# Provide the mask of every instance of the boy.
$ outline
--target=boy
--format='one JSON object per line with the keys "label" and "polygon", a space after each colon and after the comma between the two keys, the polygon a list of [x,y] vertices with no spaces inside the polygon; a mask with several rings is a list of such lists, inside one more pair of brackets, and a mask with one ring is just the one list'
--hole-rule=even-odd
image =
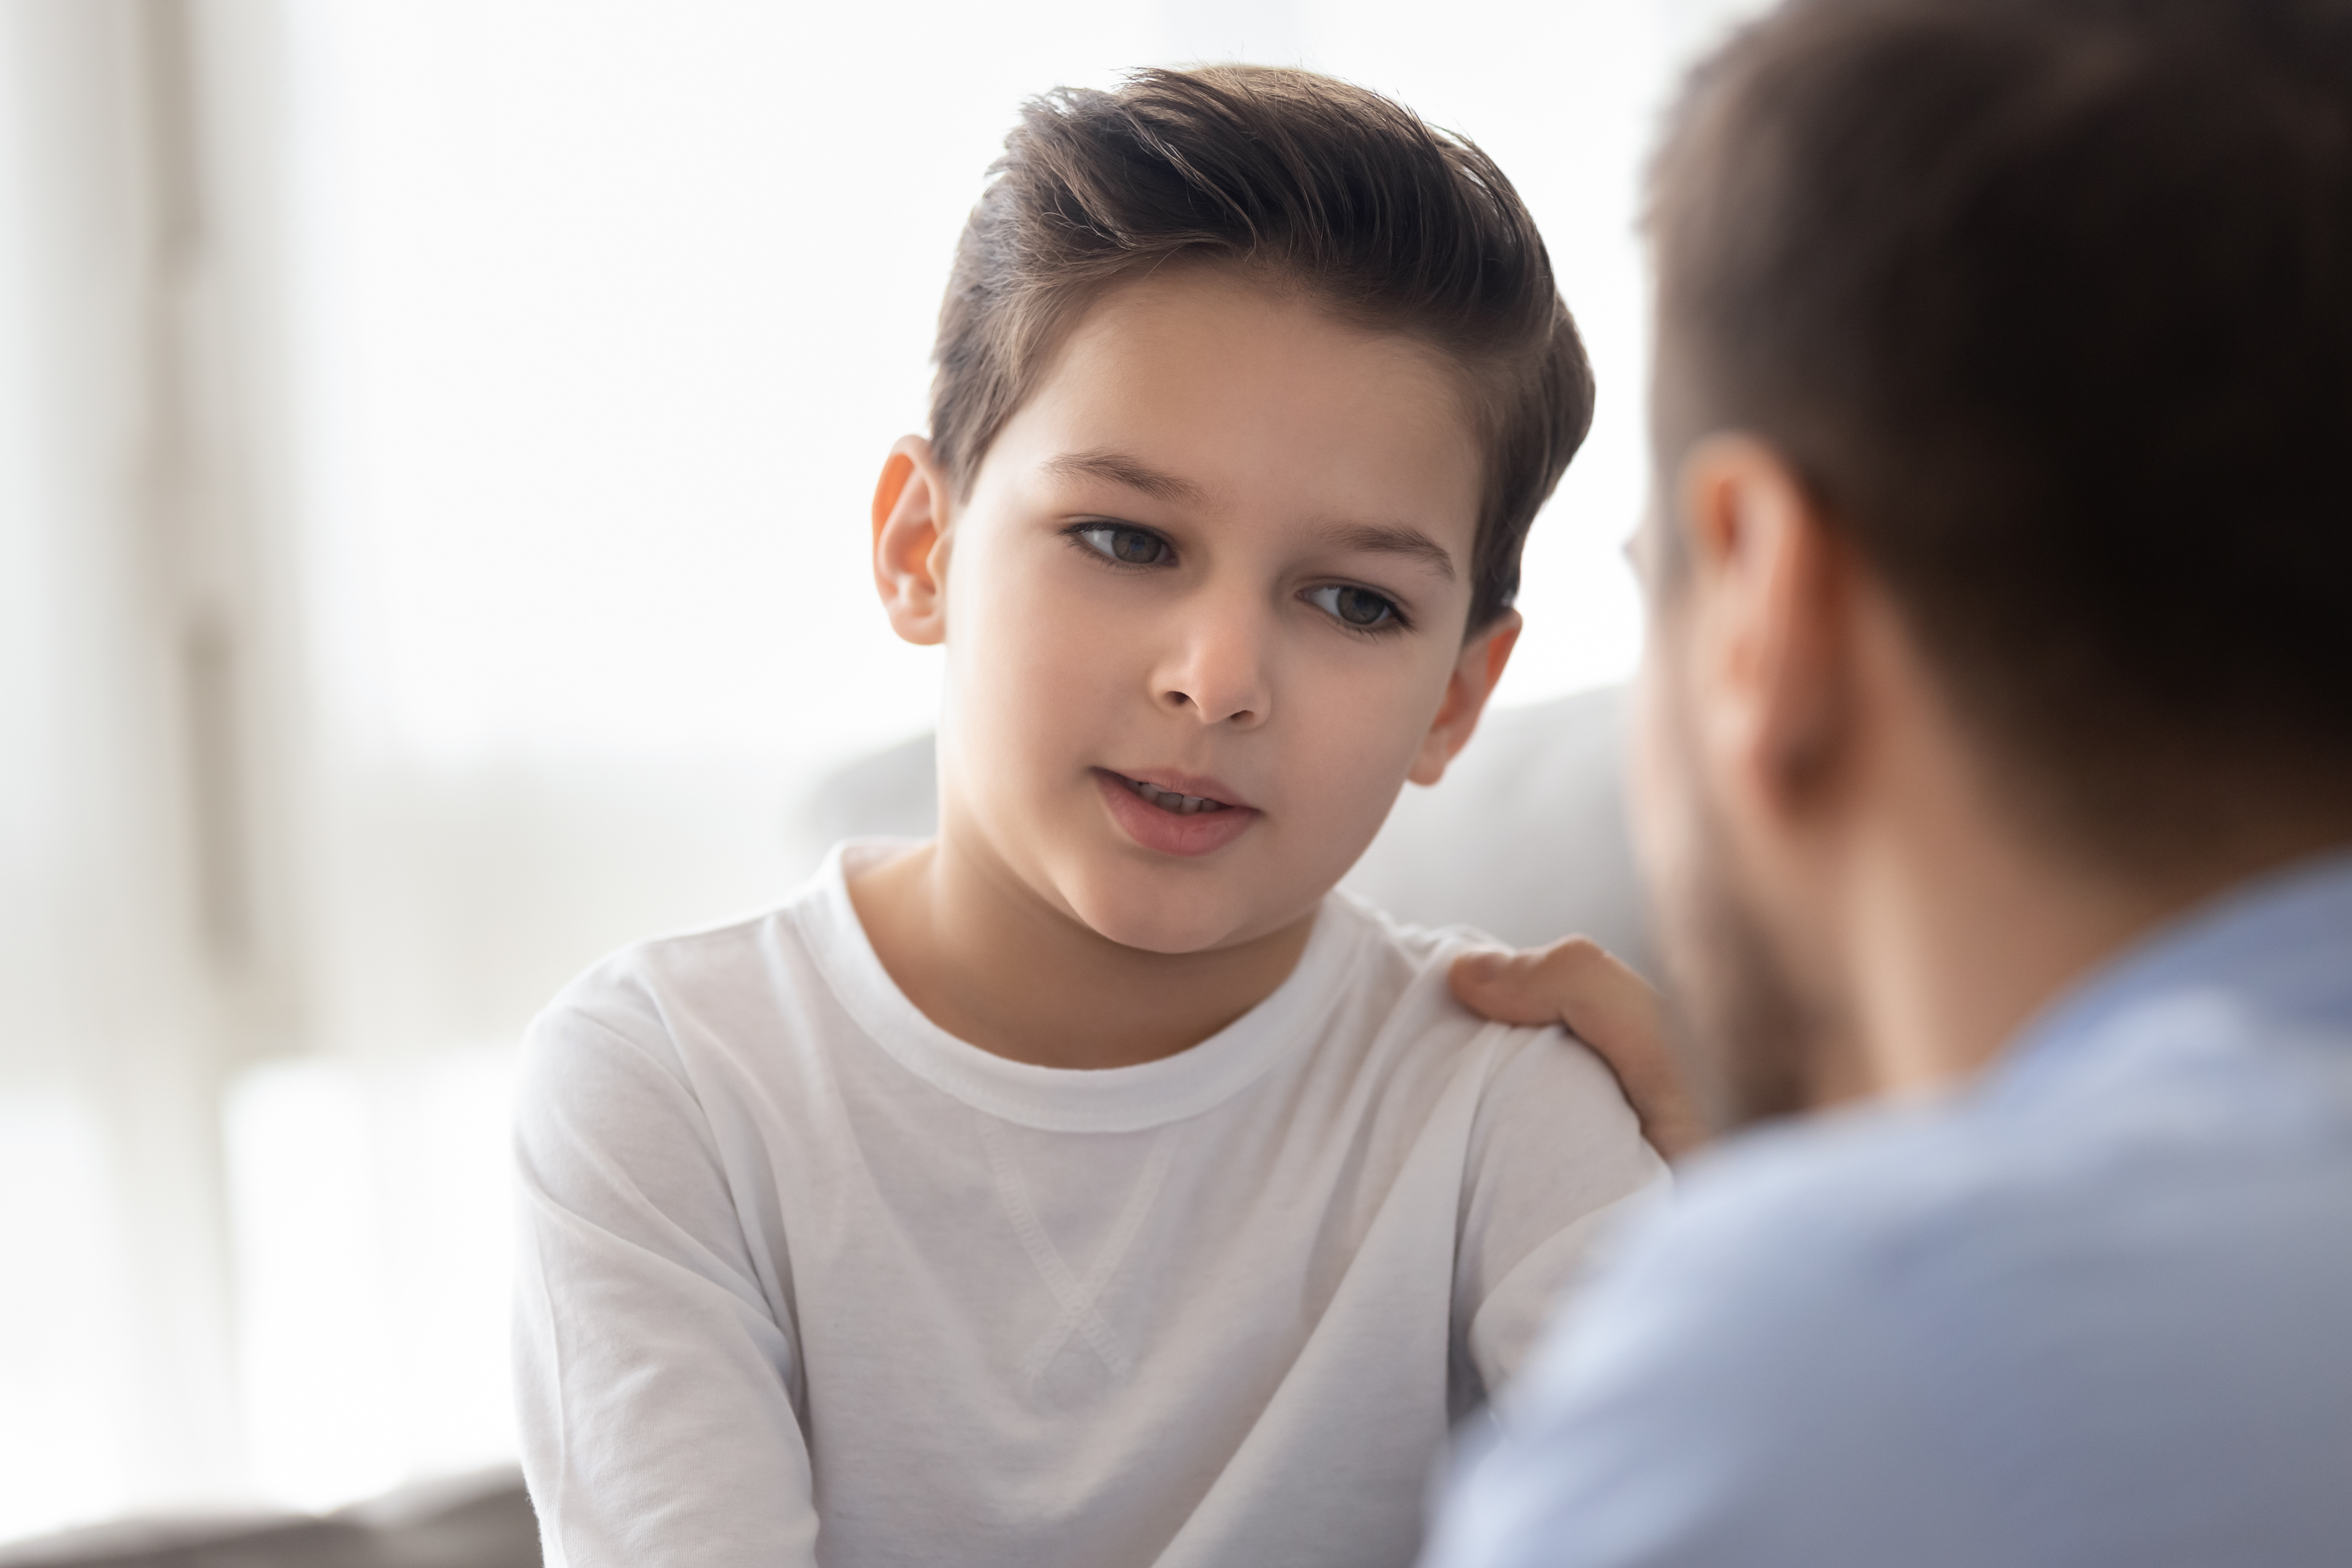
{"label": "boy", "polygon": [[1459,940],[1400,930],[1333,891],[1408,777],[1431,784],[1469,734],[1511,648],[1519,543],[1588,424],[1590,374],[1529,217],[1490,162],[1375,95],[1301,72],[1234,68],[1143,73],[1115,93],[1064,92],[1029,108],[963,237],[941,321],[931,436],[893,448],[874,502],[876,581],[899,635],[948,647],[938,838],[925,845],[850,843],[784,908],[743,924],[630,949],[574,984],[533,1026],[518,1135],[526,1203],[517,1339],[525,1461],[553,1563],[1405,1563],[1417,1550],[1423,1487],[1450,1423],[1510,1373],[1601,1215],[1659,1175],[1605,1067],[1556,1035],[1477,1024],[1447,1000],[1444,973]]}

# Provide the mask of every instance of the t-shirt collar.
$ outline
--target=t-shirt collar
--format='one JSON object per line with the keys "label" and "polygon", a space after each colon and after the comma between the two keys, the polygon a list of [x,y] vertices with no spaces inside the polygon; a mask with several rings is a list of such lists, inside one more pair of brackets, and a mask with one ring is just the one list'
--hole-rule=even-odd
{"label": "t-shirt collar", "polygon": [[1194,1047],[1150,1063],[1097,1070],[1047,1068],[999,1057],[949,1034],[919,1011],[888,976],[859,921],[846,885],[850,871],[911,847],[911,840],[853,839],[835,847],[819,874],[814,898],[801,907],[803,932],[839,1001],[866,1035],[908,1072],[975,1109],[1023,1126],[1050,1131],[1137,1131],[1199,1115],[1229,1099],[1294,1051],[1304,1049],[1334,1012],[1366,941],[1370,919],[1342,898],[1326,897],[1297,967],[1276,991],[1229,1026]]}

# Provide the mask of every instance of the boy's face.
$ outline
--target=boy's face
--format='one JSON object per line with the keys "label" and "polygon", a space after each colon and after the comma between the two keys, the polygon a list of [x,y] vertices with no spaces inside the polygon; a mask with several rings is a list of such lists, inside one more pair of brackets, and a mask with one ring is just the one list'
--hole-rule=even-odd
{"label": "boy's face", "polygon": [[1079,321],[1033,396],[1001,430],[961,504],[919,439],[900,444],[877,500],[877,573],[901,635],[948,644],[948,693],[940,740],[941,835],[953,847],[1115,942],[1160,952],[1202,952],[1265,935],[1304,917],[1369,844],[1406,778],[1433,783],[1468,733],[1517,632],[1515,614],[1464,642],[1483,469],[1455,370],[1419,344],[1336,322],[1312,300],[1213,267],[1188,267],[1118,287]]}

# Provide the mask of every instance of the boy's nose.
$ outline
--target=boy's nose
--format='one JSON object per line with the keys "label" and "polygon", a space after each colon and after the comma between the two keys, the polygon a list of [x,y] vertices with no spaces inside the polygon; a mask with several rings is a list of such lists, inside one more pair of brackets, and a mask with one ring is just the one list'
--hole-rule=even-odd
{"label": "boy's nose", "polygon": [[1192,714],[1204,723],[1255,728],[1270,717],[1272,693],[1268,678],[1266,632],[1256,616],[1238,613],[1216,616],[1193,625],[1181,649],[1158,671],[1159,700],[1168,707]]}

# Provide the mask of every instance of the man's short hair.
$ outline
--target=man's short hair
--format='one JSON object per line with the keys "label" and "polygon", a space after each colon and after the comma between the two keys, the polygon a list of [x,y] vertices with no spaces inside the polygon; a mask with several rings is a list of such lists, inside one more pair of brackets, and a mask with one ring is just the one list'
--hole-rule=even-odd
{"label": "man's short hair", "polygon": [[1027,104],[962,235],[940,317],[930,431],[940,461],[964,494],[995,436],[1029,395],[1068,326],[1109,287],[1175,259],[1233,263],[1306,290],[1342,320],[1420,340],[1461,367],[1486,474],[1472,565],[1472,630],[1491,623],[1516,597],[1524,536],[1590,426],[1594,390],[1583,348],[1533,221],[1503,173],[1472,143],[1433,129],[1406,109],[1371,91],[1302,70],[1234,66],[1137,72],[1113,91],[1063,89]]}
{"label": "man's short hair", "polygon": [[1798,0],[1738,34],[1692,77],[1654,168],[1649,224],[1659,269],[1661,397],[1653,411],[1664,482],[1688,442],[1714,429],[1746,429],[1773,445],[1893,595],[1962,718],[1990,740],[1998,773],[2028,785],[2018,797],[2095,856],[2146,860],[2188,848],[2214,804],[2242,798],[2351,804],[2352,726],[2352,7],[2319,0]]}

